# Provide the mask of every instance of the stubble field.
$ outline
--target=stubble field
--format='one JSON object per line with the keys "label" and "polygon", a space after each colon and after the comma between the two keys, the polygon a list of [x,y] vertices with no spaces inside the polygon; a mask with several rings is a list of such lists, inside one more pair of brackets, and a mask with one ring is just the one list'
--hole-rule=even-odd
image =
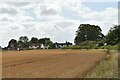
{"label": "stubble field", "polygon": [[26,51],[4,51],[2,54],[2,77],[5,78],[79,78],[81,77],[88,72],[100,61],[105,57],[106,53],[101,50],[30,50]]}

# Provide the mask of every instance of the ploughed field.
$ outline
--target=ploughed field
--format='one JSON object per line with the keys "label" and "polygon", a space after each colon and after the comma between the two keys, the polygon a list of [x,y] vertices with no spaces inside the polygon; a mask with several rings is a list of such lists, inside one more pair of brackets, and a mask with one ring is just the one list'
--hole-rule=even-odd
{"label": "ploughed field", "polygon": [[2,54],[2,74],[3,78],[79,78],[81,77],[92,69],[93,69],[96,64],[105,57],[106,53],[102,51],[104,50],[29,50],[25,51],[4,51]]}

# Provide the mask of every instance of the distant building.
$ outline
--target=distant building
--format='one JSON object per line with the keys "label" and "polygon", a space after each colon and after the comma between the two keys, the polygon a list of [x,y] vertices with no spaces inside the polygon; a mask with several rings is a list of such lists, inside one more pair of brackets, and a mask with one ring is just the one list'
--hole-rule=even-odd
{"label": "distant building", "polygon": [[38,43],[31,43],[33,44],[29,44],[29,49],[49,49],[49,45],[46,45]]}
{"label": "distant building", "polygon": [[69,42],[66,41],[66,43],[57,43],[56,41],[55,46],[55,48],[62,48],[68,46],[72,46],[73,44]]}
{"label": "distant building", "polygon": [[41,47],[41,49],[49,49],[49,47],[51,46],[47,45],[42,44]]}
{"label": "distant building", "polygon": [[29,49],[39,49],[41,46],[41,44],[37,43],[30,43],[29,45]]}

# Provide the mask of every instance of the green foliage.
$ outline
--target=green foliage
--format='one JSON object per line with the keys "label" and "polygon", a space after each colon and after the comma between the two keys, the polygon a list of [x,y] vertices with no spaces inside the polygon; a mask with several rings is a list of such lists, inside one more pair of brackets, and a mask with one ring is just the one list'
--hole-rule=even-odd
{"label": "green foliage", "polygon": [[120,25],[116,25],[110,29],[106,37],[106,41],[108,45],[114,45],[120,42]]}
{"label": "green foliage", "polygon": [[14,50],[18,49],[17,48],[17,40],[13,39],[11,39],[8,44],[8,47],[6,47]]}
{"label": "green foliage", "polygon": [[63,49],[82,49],[82,47],[80,46],[67,46],[65,47],[61,48]]}
{"label": "green foliage", "polygon": [[55,44],[54,43],[50,43],[49,47],[50,45],[50,49],[55,49]]}
{"label": "green foliage", "polygon": [[38,43],[38,41],[39,43],[38,38],[34,37],[32,37],[30,41],[30,43]]}
{"label": "green foliage", "polygon": [[102,32],[101,28],[99,26],[87,24],[81,24],[78,28],[78,30],[76,32],[76,36],[74,40],[75,44],[78,45],[82,42],[87,41],[95,41],[99,39],[101,39],[105,36],[100,32]]}
{"label": "green foliage", "polygon": [[[78,28],[78,30],[76,32],[76,36],[74,40],[74,41],[76,45],[74,46],[69,46],[61,48],[63,49],[105,49],[116,50],[120,51],[120,25],[116,25],[112,28],[109,31],[106,37],[104,37],[104,34],[103,36],[102,31],[100,27],[96,25],[85,24],[81,24]],[[35,37],[32,37],[30,41],[29,40],[27,36],[21,36],[18,41],[17,43],[17,40],[13,39],[10,40],[7,48],[12,48],[16,49],[17,47],[23,49],[27,49],[29,48],[29,44],[32,43],[39,44],[43,44],[47,46],[49,45],[50,48],[53,49],[55,48],[55,44],[49,39],[51,38],[45,38],[47,37],[39,39]],[[106,46],[103,44],[107,43],[107,45]]]}
{"label": "green foliage", "polygon": [[[93,48],[91,46],[67,46],[65,47],[61,48],[63,49],[91,49]],[[98,49],[98,47],[96,47],[92,49]]]}
{"label": "green foliage", "polygon": [[45,44],[45,40],[46,39],[42,38],[40,40],[39,38],[39,43],[44,44]]}
{"label": "green foliage", "polygon": [[98,44],[99,47],[104,46],[105,42],[105,40],[104,39],[100,40],[99,40],[95,43]]}
{"label": "green foliage", "polygon": [[20,41],[24,43],[27,43],[28,41],[29,40],[27,36],[21,36],[18,41]]}
{"label": "green foliage", "polygon": [[51,49],[53,46],[53,42],[49,39],[51,38],[45,38],[47,37],[39,39],[39,43],[46,45],[49,45]]}
{"label": "green foliage", "polygon": [[48,44],[51,49],[55,48],[55,46],[51,40],[49,39],[51,38],[45,38],[47,37],[39,39],[35,37],[32,37],[30,41],[29,40],[27,36],[22,36],[18,38],[20,39],[18,41],[14,39],[11,39],[9,42],[9,43],[8,47],[4,48],[7,50],[8,48],[12,50],[17,50],[19,47],[19,50],[29,50],[29,45],[32,44],[38,44],[38,45],[42,44],[48,46]]}
{"label": "green foliage", "polygon": [[21,36],[18,41],[18,45],[19,49],[27,49],[29,46],[28,40],[29,40],[27,36]]}
{"label": "green foliage", "polygon": [[[110,46],[112,45],[104,46],[99,46],[101,47],[94,45],[90,46],[92,45],[86,45],[88,46],[84,45],[86,46],[78,45],[80,46],[69,46],[61,48],[63,49],[105,49],[109,50],[107,49],[112,50],[117,50],[118,49],[118,45]],[[119,48],[119,50],[120,50],[120,49]]]}
{"label": "green foliage", "polygon": [[116,50],[117,50],[118,45],[117,47],[117,45],[111,46],[112,45],[110,45],[104,46],[104,49]]}
{"label": "green foliage", "polygon": [[[77,46],[80,46],[79,49],[84,49],[82,48],[86,49],[86,47],[92,49],[105,49],[118,50],[116,49],[120,50],[119,48],[119,44],[117,43],[120,43],[120,25],[113,25],[115,26],[111,28],[108,33],[106,37],[104,37],[104,35],[100,32],[102,31],[100,27],[98,26],[87,24],[82,24],[77,28],[79,29],[75,32],[77,33],[74,41]],[[104,44],[107,43],[107,45]]]}

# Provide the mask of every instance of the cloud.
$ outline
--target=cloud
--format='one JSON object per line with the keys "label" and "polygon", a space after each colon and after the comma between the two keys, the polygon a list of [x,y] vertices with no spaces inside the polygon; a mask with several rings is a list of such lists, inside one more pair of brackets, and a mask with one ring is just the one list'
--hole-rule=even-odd
{"label": "cloud", "polygon": [[7,4],[17,7],[23,7],[27,6],[31,4],[31,2],[6,2]]}
{"label": "cloud", "polygon": [[[106,10],[98,12],[96,11],[92,11],[86,14],[83,14],[83,18],[85,18],[91,20],[96,20],[101,21],[102,20],[107,21],[111,21],[115,19],[117,20],[118,16],[117,17],[118,13],[118,10],[115,8],[106,8]],[[94,16],[94,17],[93,18],[93,16]]]}
{"label": "cloud", "polygon": [[74,40],[77,28],[78,28],[81,23],[88,23],[98,25],[102,28],[104,34],[105,32],[105,35],[111,26],[112,28],[112,25],[117,23],[117,9],[115,8],[107,8],[102,11],[99,11],[93,10],[89,7],[84,6],[80,0],[41,0],[37,2],[14,2],[0,3],[0,31],[0,37],[5,40],[1,45],[3,46],[7,46],[7,42],[11,39],[13,38],[17,39],[21,36],[25,35],[29,37],[30,38],[34,36],[40,38],[45,37],[49,37],[54,41],[60,42],[64,42],[67,40],[73,42],[74,42]]}
{"label": "cloud", "polygon": [[20,23],[27,22],[31,22],[35,19],[33,17],[22,15],[17,15],[19,16],[15,16],[14,19],[17,21],[14,21]]}
{"label": "cloud", "polygon": [[2,15],[0,18],[0,22],[13,22],[13,18],[8,15],[4,14],[6,15]]}
{"label": "cloud", "polygon": [[87,7],[83,5],[81,0],[67,0],[63,1],[63,2],[62,6],[66,9],[68,9],[72,11],[76,12],[80,14],[82,14],[90,12],[90,8]]}
{"label": "cloud", "polygon": [[62,12],[62,8],[61,1],[59,0],[53,0],[55,1],[51,0],[42,0],[42,1],[38,3],[37,8],[36,6],[34,10],[37,15],[38,19],[39,18],[43,16],[44,17],[48,17],[48,19],[52,17],[50,16],[59,18],[63,17],[61,16]]}
{"label": "cloud", "polygon": [[53,9],[47,9],[49,10],[45,9],[41,12],[41,15],[53,15],[58,14],[56,13],[58,12]]}
{"label": "cloud", "polygon": [[8,14],[9,15],[14,16],[20,13],[20,12],[17,8],[10,6],[6,5],[8,4],[0,3],[0,15],[4,14]]}

